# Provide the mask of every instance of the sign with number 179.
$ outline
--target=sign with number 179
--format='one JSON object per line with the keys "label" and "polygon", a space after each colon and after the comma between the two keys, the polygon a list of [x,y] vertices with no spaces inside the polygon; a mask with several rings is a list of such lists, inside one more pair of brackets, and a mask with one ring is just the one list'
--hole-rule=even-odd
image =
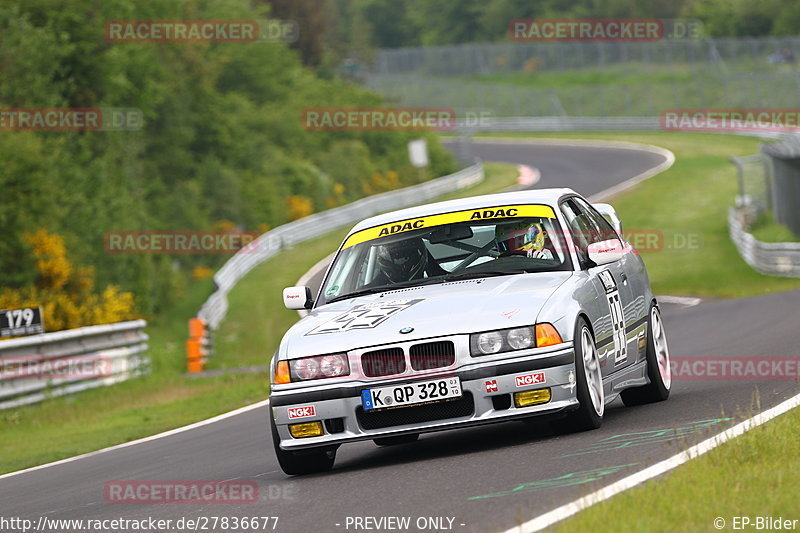
{"label": "sign with number 179", "polygon": [[31,307],[28,308],[4,310],[0,310],[0,337],[28,335],[44,333],[41,307]]}

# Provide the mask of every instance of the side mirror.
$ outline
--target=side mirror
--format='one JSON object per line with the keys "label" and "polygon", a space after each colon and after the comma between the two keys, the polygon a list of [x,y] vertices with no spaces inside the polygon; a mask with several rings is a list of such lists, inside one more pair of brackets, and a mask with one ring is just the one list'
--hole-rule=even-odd
{"label": "side mirror", "polygon": [[602,203],[592,204],[592,205],[612,226],[619,236],[622,236],[622,223],[614,208],[609,204]]}
{"label": "side mirror", "polygon": [[311,309],[313,305],[313,299],[311,289],[307,286],[296,286],[283,289],[283,300],[286,308],[292,310],[296,310]]}
{"label": "side mirror", "polygon": [[622,242],[618,239],[609,240],[593,243],[588,246],[588,251],[589,259],[598,266],[615,262],[619,260],[624,256],[625,252]]}

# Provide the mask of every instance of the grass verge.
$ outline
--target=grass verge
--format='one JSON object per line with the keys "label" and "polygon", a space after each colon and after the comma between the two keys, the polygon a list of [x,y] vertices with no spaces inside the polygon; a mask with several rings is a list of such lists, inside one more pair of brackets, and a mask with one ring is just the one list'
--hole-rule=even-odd
{"label": "grass verge", "polygon": [[[205,419],[266,398],[268,391],[267,374],[231,374],[209,377],[189,377],[184,374],[187,323],[211,291],[209,280],[192,285],[185,297],[171,312],[152,320],[148,330],[153,373],[140,379],[50,400],[36,405],[0,411],[0,473],[6,473],[137,439]],[[283,309],[280,293],[284,286],[293,285],[303,273],[338,246],[346,230],[339,230],[313,241],[303,243],[265,262],[248,275],[230,294],[230,311],[217,335],[216,352],[212,360],[213,366],[220,367],[266,364],[276,349],[283,333],[297,318],[297,313]],[[514,184],[517,170],[509,164],[488,164],[486,181],[458,194],[468,196],[501,190]]]}
{"label": "grass verge", "polygon": [[750,233],[757,239],[764,242],[776,243],[791,242],[800,242],[800,236],[791,231],[789,228],[775,221],[773,214],[770,211],[762,214],[750,229]]}
{"label": "grass verge", "polygon": [[[593,506],[552,528],[558,533],[585,532],[635,532],[662,533],[715,531],[714,519],[724,519],[724,530],[734,529],[733,517],[747,516],[754,520],[748,530],[754,530],[756,517],[800,519],[800,505],[797,500],[797,481],[800,477],[800,448],[796,445],[800,434],[800,411],[795,409],[742,435],[665,475]],[[774,531],[770,526],[760,530]]]}
{"label": "grass verge", "polygon": [[[756,153],[760,140],[746,137],[700,134],[652,132],[634,133],[563,133],[554,136],[565,139],[591,139],[634,142],[655,145],[671,150],[676,156],[676,163],[667,171],[614,198],[612,202],[623,220],[623,229],[638,230],[646,234],[661,234],[660,245],[642,252],[654,291],[658,294],[685,295],[705,297],[744,297],[800,288],[800,280],[766,276],[755,271],[742,260],[730,239],[727,226],[727,210],[733,204],[737,191],[735,166],[729,161],[730,156]],[[553,135],[509,134],[514,137],[553,138]]]}

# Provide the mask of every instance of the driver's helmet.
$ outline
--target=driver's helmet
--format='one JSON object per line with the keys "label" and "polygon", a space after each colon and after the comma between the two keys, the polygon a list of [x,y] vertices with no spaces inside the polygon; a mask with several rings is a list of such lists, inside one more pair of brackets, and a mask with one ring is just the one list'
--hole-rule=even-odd
{"label": "driver's helmet", "polygon": [[427,265],[428,257],[427,250],[421,238],[412,238],[383,244],[378,247],[377,256],[377,262],[381,270],[391,282],[396,283],[416,279],[421,275]]}
{"label": "driver's helmet", "polygon": [[497,250],[503,255],[517,255],[521,254],[530,255],[535,252],[543,250],[545,245],[545,234],[544,229],[541,223],[532,223],[528,221],[523,221],[504,224],[498,224],[495,228],[495,238]]}

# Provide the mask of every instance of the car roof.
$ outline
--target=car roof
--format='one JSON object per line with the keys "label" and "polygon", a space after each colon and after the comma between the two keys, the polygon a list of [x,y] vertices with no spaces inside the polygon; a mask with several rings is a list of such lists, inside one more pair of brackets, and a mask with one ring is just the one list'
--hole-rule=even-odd
{"label": "car roof", "polygon": [[498,207],[507,205],[526,204],[542,204],[556,207],[559,199],[566,194],[577,194],[570,188],[545,188],[492,194],[445,201],[421,205],[390,212],[368,218],[360,222],[351,230],[350,234],[369,228],[397,221],[427,216],[434,214],[443,213],[487,207]]}

